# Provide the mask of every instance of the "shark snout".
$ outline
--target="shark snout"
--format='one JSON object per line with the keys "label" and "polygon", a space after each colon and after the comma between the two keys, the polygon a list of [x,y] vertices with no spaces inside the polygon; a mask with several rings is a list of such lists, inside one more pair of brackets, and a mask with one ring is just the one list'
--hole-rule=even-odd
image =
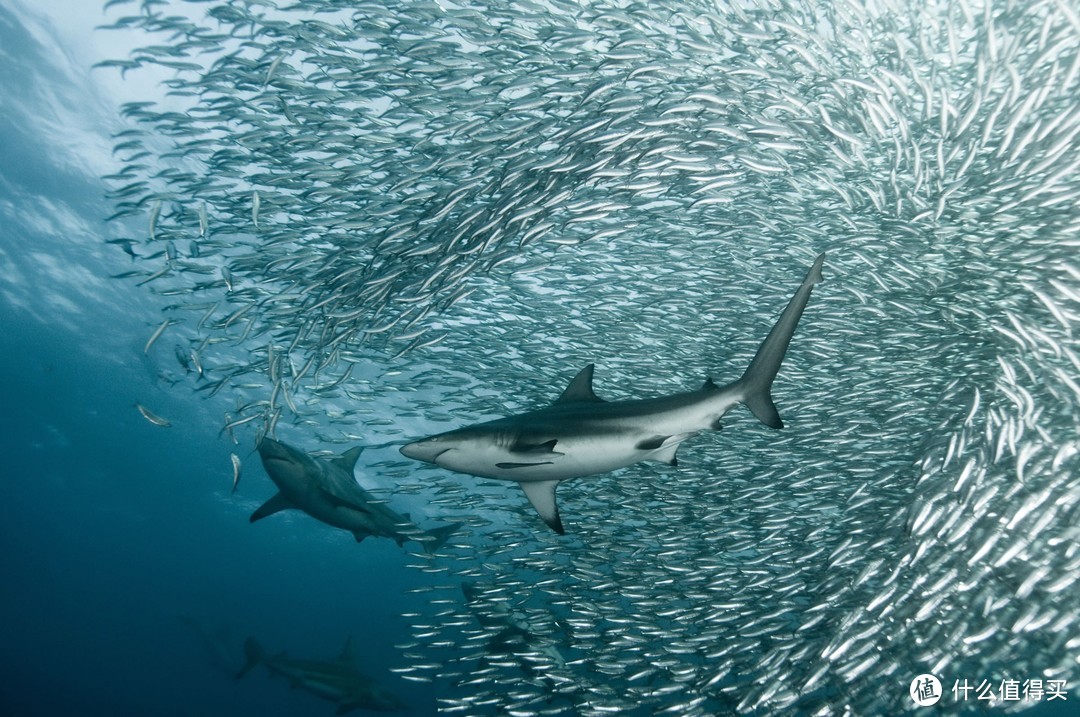
{"label": "shark snout", "polygon": [[264,460],[281,459],[285,459],[289,457],[289,450],[287,446],[275,440],[264,437],[260,441],[257,447],[260,457]]}
{"label": "shark snout", "polygon": [[399,449],[400,453],[405,456],[412,459],[431,463],[435,463],[437,458],[448,450],[450,447],[439,441],[437,437],[432,437],[406,444]]}

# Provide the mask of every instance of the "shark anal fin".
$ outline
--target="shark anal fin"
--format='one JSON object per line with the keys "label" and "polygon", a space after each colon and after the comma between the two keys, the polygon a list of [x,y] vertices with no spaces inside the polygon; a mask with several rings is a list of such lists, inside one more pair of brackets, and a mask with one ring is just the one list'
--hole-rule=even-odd
{"label": "shark anal fin", "polygon": [[553,461],[544,461],[540,462],[500,462],[496,464],[496,467],[503,469],[512,469],[532,467],[543,465],[551,465]]}
{"label": "shark anal fin", "polygon": [[535,481],[523,482],[519,484],[537,512],[547,525],[560,535],[566,534],[561,521],[556,500],[556,488],[559,482],[558,480],[549,480],[547,481]]}
{"label": "shark anal fin", "polygon": [[296,507],[280,492],[269,499],[261,506],[253,512],[248,521],[253,523],[266,517],[281,511]]}
{"label": "shark anal fin", "polygon": [[592,388],[592,382],[595,365],[590,363],[579,372],[564,391],[554,403],[589,402],[603,402],[603,400],[596,396]]}
{"label": "shark anal fin", "polygon": [[370,535],[369,533],[362,531],[358,530],[353,532],[353,534],[357,543],[361,543],[364,539]]}
{"label": "shark anal fin", "polygon": [[550,454],[563,455],[554,450],[557,443],[557,439],[553,439],[545,442],[536,444],[520,443],[515,444],[510,450],[515,453],[540,454]]}

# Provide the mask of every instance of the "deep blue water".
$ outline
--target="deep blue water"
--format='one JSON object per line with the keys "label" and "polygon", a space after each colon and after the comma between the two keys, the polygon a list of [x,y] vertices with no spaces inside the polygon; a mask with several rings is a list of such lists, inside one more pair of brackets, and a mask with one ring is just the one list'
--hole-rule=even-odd
{"label": "deep blue water", "polygon": [[[269,679],[260,669],[240,682],[221,671],[197,634],[182,618],[192,617],[213,634],[225,628],[238,667],[243,639],[251,634],[270,648],[303,657],[332,659],[350,634],[365,671],[384,678],[424,714],[431,712],[431,694],[395,680],[385,669],[402,663],[392,645],[406,640],[401,590],[421,583],[417,573],[403,569],[403,554],[392,543],[371,541],[360,547],[348,536],[298,516],[249,525],[246,518],[253,504],[273,493],[269,483],[252,462],[236,499],[228,497],[230,447],[206,424],[195,423],[203,409],[157,390],[137,361],[107,363],[88,351],[96,333],[70,334],[27,321],[4,308],[2,348],[8,383],[0,432],[8,494],[0,507],[4,539],[3,613],[9,618],[2,652],[4,714],[18,715],[103,714],[296,714],[322,707],[317,699]],[[176,423],[165,430],[146,423],[131,407],[137,396],[153,395]]]}
{"label": "deep blue water", "polygon": [[[433,713],[433,690],[395,677],[387,669],[404,663],[394,646],[408,639],[403,590],[423,583],[420,573],[404,568],[408,556],[387,540],[357,546],[351,536],[300,516],[277,516],[252,527],[247,515],[274,491],[248,446],[235,446],[218,432],[223,402],[198,398],[186,388],[172,390],[157,376],[162,367],[141,350],[159,308],[133,287],[104,277],[127,269],[122,251],[104,245],[104,185],[65,159],[80,155],[80,146],[60,147],[41,96],[51,90],[67,100],[79,97],[79,87],[56,68],[52,51],[30,38],[14,12],[0,5],[0,154],[0,249],[3,261],[0,302],[0,365],[4,409],[0,414],[0,476],[6,493],[0,501],[0,612],[5,623],[0,648],[0,713],[6,715],[188,715],[332,713],[332,705],[257,670],[239,681],[228,672],[242,664],[242,640],[253,635],[270,651],[315,659],[333,659],[351,635],[360,668],[405,699],[418,716]],[[247,459],[238,494],[230,496],[230,451]],[[233,663],[225,665],[209,648],[194,625],[223,640]],[[173,421],[169,429],[150,425],[133,407],[139,401]],[[73,231],[53,231],[65,222]]]}

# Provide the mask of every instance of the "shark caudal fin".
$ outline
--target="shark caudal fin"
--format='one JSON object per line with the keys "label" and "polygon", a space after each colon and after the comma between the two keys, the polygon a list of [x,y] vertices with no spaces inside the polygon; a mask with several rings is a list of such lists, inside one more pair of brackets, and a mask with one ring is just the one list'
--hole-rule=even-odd
{"label": "shark caudal fin", "polygon": [[244,644],[244,649],[246,661],[242,668],[234,676],[238,679],[244,676],[264,660],[265,653],[257,641],[252,637],[248,637]]}
{"label": "shark caudal fin", "polygon": [[739,382],[744,393],[742,401],[761,422],[772,428],[778,429],[783,427],[783,423],[773,402],[770,390],[814,286],[822,280],[821,268],[825,257],[823,252],[817,257],[797,291],[762,344]]}

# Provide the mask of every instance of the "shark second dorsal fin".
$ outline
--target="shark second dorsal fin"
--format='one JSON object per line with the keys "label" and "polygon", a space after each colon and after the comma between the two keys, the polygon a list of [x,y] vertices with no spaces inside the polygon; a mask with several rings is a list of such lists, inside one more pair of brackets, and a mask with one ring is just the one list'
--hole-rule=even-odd
{"label": "shark second dorsal fin", "polygon": [[347,451],[339,457],[332,459],[332,462],[343,468],[351,475],[354,471],[355,465],[364,447],[358,446]]}
{"label": "shark second dorsal fin", "polygon": [[296,507],[280,492],[269,499],[261,506],[253,512],[249,519],[251,523],[255,522],[275,513]]}
{"label": "shark second dorsal fin", "polygon": [[587,364],[575,377],[564,391],[554,403],[557,404],[575,402],[603,402],[603,400],[596,396],[592,388],[592,382],[595,364]]}
{"label": "shark second dorsal fin", "polygon": [[711,377],[707,377],[701,389],[702,390],[715,390],[719,388],[715,383]]}
{"label": "shark second dorsal fin", "polygon": [[559,482],[558,480],[550,480],[546,481],[527,481],[518,483],[544,522],[556,532],[561,535],[565,533],[560,517],[556,500],[556,488]]}

